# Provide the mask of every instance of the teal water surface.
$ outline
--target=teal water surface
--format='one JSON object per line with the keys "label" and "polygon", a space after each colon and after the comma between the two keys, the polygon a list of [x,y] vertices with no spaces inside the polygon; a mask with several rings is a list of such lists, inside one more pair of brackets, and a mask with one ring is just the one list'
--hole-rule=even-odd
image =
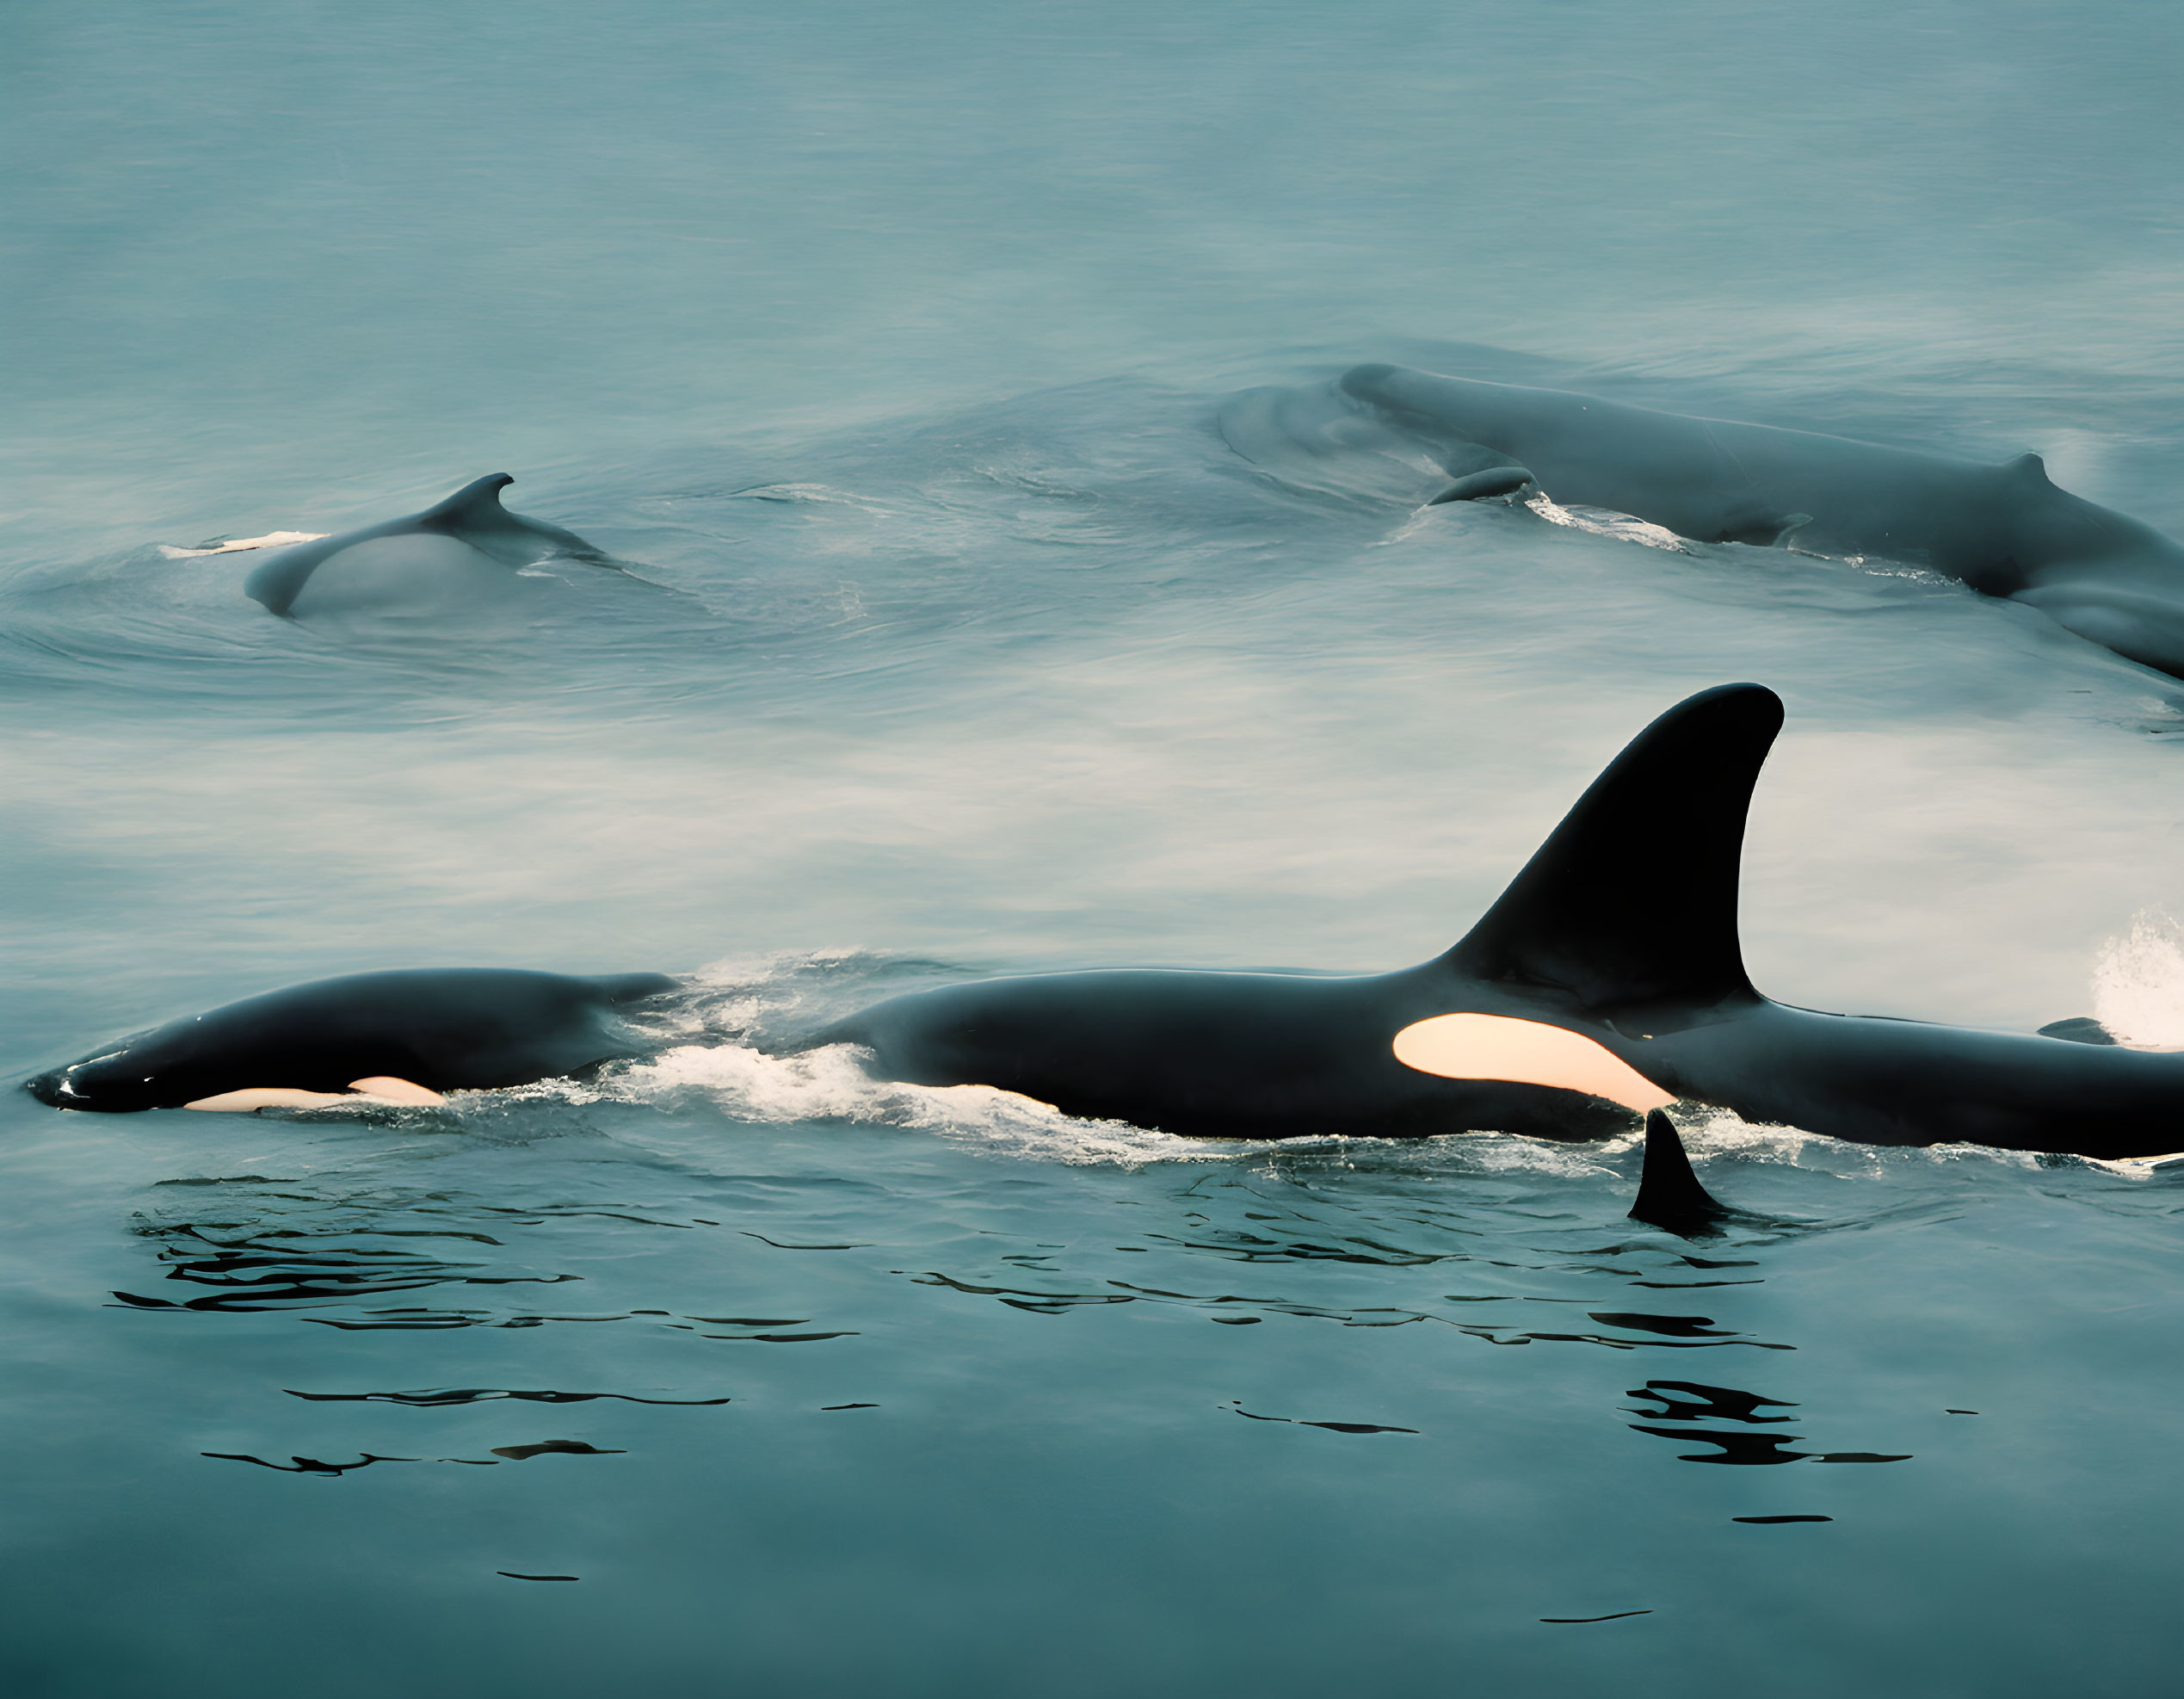
{"label": "teal water surface", "polygon": [[[21,4],[0,18],[8,394],[0,584],[7,1018],[0,1025],[0,1400],[9,1427],[0,1680],[11,1695],[770,1692],[2150,1695],[2173,1684],[2183,1181],[1967,1148],[1877,1152],[1720,1116],[1688,1129],[1706,1183],[1765,1221],[1696,1243],[1627,1221],[1638,1152],[1488,1136],[1212,1145],[1062,1115],[996,1092],[875,1085],[841,1052],[782,1046],[881,995],[979,974],[1123,963],[1368,971],[1419,961],[1458,937],[1625,739],[1689,690],[1755,677],[1791,710],[1754,806],[1742,911],[1755,980],[1796,1004],[2021,1029],[2092,1012],[2141,1043],[2184,1043],[2179,689],[2020,609],[1915,570],[1631,535],[1272,476],[1223,438],[1226,400],[1374,358],[1997,460],[2033,448],[2066,488],[2184,535],[2177,22],[2161,7],[589,7]],[[693,988],[648,1059],[600,1075],[379,1114],[58,1115],[13,1084],[151,1022],[293,981],[370,967],[467,964],[677,973]],[[509,504],[597,542],[626,572],[562,566],[489,602],[283,623],[241,596],[253,556],[173,553],[215,539],[371,523],[506,469]]]}

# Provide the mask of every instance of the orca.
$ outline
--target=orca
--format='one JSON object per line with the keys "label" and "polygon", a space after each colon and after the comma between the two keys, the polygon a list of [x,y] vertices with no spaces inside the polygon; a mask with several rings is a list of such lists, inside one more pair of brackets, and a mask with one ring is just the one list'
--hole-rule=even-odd
{"label": "orca", "polygon": [[109,1112],[175,1108],[238,1110],[355,1102],[435,1103],[449,1090],[507,1087],[574,1073],[605,1061],[642,1054],[647,1047],[619,1016],[628,1005],[676,989],[677,981],[654,973],[583,978],[509,969],[413,969],[369,973],[309,982],[180,1018],[27,1082],[30,1093],[56,1109]]}
{"label": "orca", "polygon": [[2078,497],[2053,485],[2036,453],[1990,465],[1802,430],[1680,415],[1568,392],[1441,375],[1383,363],[1355,366],[1320,392],[1246,391],[1223,411],[1224,433],[1237,451],[1282,474],[1323,482],[1316,463],[1380,460],[1379,483],[1421,475],[1397,463],[1428,461],[1434,476],[1456,480],[1426,503],[1514,498],[1521,491],[1632,516],[1694,542],[1788,547],[1819,554],[1887,557],[1959,579],[1980,594],[2028,604],[2079,636],[2172,677],[2184,677],[2184,547],[2138,521]]}
{"label": "orca", "polygon": [[[336,558],[360,547],[392,539],[421,539],[441,544],[443,553],[423,563],[431,569],[460,571],[466,559],[461,549],[505,566],[521,567],[554,555],[603,565],[612,564],[602,552],[576,534],[554,525],[509,511],[500,504],[500,491],[515,480],[504,472],[476,479],[442,501],[418,513],[377,524],[282,546],[251,571],[244,584],[244,593],[280,617],[294,618],[297,603],[320,570]],[[292,535],[276,532],[264,542]]]}
{"label": "orca", "polygon": [[2184,1056],[2060,1037],[1817,1012],[1771,1000],[1751,985],[1737,930],[1739,869],[1749,795],[1784,719],[1781,701],[1763,686],[1743,683],[1706,690],[1667,710],[1607,766],[1478,923],[1454,947],[1418,967],[1371,976],[1114,969],[984,980],[904,995],[865,1009],[803,1043],[856,1045],[874,1077],[935,1087],[976,1084],[1015,1091],[1068,1112],[1192,1135],[1254,1140],[1341,1134],[1400,1137],[1484,1129],[1572,1140],[1628,1133],[1646,1113],[1684,1103],[1869,1145],[1920,1146],[1956,1141],[2110,1159],[2138,1158],[2184,1146]]}

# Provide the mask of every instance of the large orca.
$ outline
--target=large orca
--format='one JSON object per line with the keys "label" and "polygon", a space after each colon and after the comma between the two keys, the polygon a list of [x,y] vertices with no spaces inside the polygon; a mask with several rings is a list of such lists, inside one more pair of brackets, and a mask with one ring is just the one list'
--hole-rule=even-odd
{"label": "large orca", "polygon": [[1761,686],[1736,683],[1695,695],[1658,718],[1607,768],[1481,920],[1453,948],[1418,967],[1368,977],[1120,969],[1005,979],[907,994],[873,1006],[805,1041],[863,1046],[877,1077],[928,1085],[978,1084],[1016,1091],[1076,1115],[1115,1119],[1181,1134],[1255,1139],[1339,1133],[1395,1136],[1496,1129],[1571,1140],[1628,1130],[1638,1116],[1681,1101],[1866,1144],[1917,1146],[1953,1141],[2110,1158],[2141,1158],[2184,1146],[2184,1056],[2073,1040],[1817,1012],[1774,1002],[1753,988],[1743,963],[1737,923],[1739,868],[1749,794],[1783,719],[1780,699]]}
{"label": "large orca", "polygon": [[479,556],[504,566],[522,567],[550,556],[571,558],[595,565],[609,565],[607,557],[584,540],[557,526],[509,511],[500,504],[500,491],[515,481],[509,473],[496,473],[477,479],[426,510],[396,519],[281,547],[253,570],[244,583],[244,592],[278,616],[293,617],[297,603],[322,567],[352,549],[392,539],[419,539],[429,551],[436,544],[445,557],[421,562],[429,570],[459,570],[466,561]]}
{"label": "large orca", "polygon": [[169,1108],[226,1109],[310,1106],[361,1098],[429,1103],[451,1090],[504,1087],[570,1074],[604,1061],[642,1053],[645,1046],[617,1016],[625,1005],[675,989],[676,981],[653,973],[585,978],[507,969],[390,970],[314,981],[185,1016],[27,1083],[39,1100],[59,1109],[115,1112]]}
{"label": "large orca", "polygon": [[1416,447],[1454,483],[1430,501],[1506,497],[1533,482],[1552,502],[1612,510],[1650,522],[1692,541],[1785,545],[1829,554],[1886,556],[1956,578],[1982,594],[2027,602],[2077,634],[2142,664],[2184,677],[2184,547],[2137,521],[2058,489],[2034,453],[1993,466],[1805,431],[1669,413],[1573,392],[1445,376],[1383,363],[1354,367],[1317,397],[1283,391],[1247,391],[1224,414],[1224,429],[1239,451],[1261,460],[1329,459],[1352,444],[1370,447],[1383,428]]}

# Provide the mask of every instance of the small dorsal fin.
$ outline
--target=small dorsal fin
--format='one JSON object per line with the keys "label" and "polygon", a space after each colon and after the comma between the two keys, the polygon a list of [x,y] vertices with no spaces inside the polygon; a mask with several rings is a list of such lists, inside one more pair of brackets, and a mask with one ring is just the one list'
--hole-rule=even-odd
{"label": "small dorsal fin", "polygon": [[2042,457],[2036,453],[2028,452],[2012,458],[2004,463],[2003,469],[2012,478],[2033,481],[2045,485],[2051,483]]}
{"label": "small dorsal fin", "polygon": [[1648,1114],[1639,1190],[1628,1214],[1632,1218],[1687,1238],[1718,1234],[1719,1222],[1731,1213],[1707,1193],[1695,1176],[1676,1128],[1664,1111],[1657,1109]]}
{"label": "small dorsal fin", "polygon": [[421,528],[453,530],[512,528],[516,522],[500,504],[499,492],[515,481],[512,475],[502,473],[479,478],[416,516],[413,523]]}
{"label": "small dorsal fin", "polygon": [[1780,700],[1762,686],[1743,683],[1717,687],[1681,701],[1644,729],[1596,779],[1483,918],[1443,960],[1467,977],[1552,989],[1600,1011],[1666,998],[1700,1005],[1753,992],[1742,961],[1737,923],[1739,864],[1750,792],[1784,717]]}
{"label": "small dorsal fin", "polygon": [[2103,1047],[2116,1047],[2119,1040],[2096,1016],[2077,1016],[2051,1022],[2037,1029],[2041,1035],[2064,1041]]}
{"label": "small dorsal fin", "polygon": [[1508,497],[1537,482],[1527,468],[1514,464],[1503,464],[1461,477],[1447,489],[1428,500],[1428,506]]}

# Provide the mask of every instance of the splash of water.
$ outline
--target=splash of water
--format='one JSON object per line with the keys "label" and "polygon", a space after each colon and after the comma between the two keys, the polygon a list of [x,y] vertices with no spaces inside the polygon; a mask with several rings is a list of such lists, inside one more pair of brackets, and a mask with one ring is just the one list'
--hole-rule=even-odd
{"label": "splash of water", "polygon": [[2095,1017],[2122,1042],[2138,1047],[2184,1047],[2184,926],[2165,911],[2148,908],[2134,915],[2129,933],[2107,940],[2097,955],[2091,978]]}

